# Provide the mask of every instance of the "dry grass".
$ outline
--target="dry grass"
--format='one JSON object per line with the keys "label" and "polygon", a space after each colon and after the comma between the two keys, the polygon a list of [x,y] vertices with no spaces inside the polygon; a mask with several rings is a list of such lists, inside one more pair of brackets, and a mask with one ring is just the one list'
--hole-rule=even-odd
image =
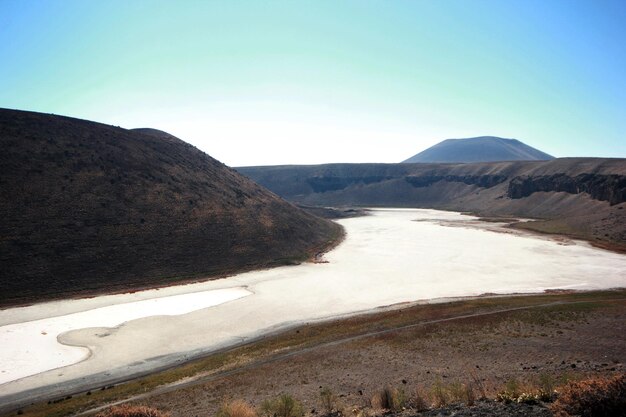
{"label": "dry grass", "polygon": [[445,406],[449,403],[450,400],[449,393],[445,386],[442,382],[441,379],[437,379],[433,384],[431,388],[430,395],[431,393],[431,399],[433,407],[437,408]]}
{"label": "dry grass", "polygon": [[407,402],[405,394],[403,390],[389,387],[385,387],[385,388],[375,393],[370,400],[371,407],[375,410],[387,410],[393,412],[399,412],[406,406]]}
{"label": "dry grass", "polygon": [[228,401],[223,404],[217,412],[216,417],[257,417],[257,413],[255,409],[250,405],[246,402],[242,400],[234,400],[232,401]]}
{"label": "dry grass", "polygon": [[473,387],[471,383],[462,383],[457,381],[450,384],[449,388],[451,400],[454,403],[462,403],[470,406],[474,405],[476,400],[476,396]]}
{"label": "dry grass", "polygon": [[429,409],[428,399],[426,393],[419,387],[417,387],[414,392],[413,396],[411,398],[408,402],[409,407],[416,411],[423,411]]}
{"label": "dry grass", "polygon": [[321,407],[324,413],[328,415],[338,410],[338,400],[336,396],[328,387],[323,387],[320,392],[320,401]]}
{"label": "dry grass", "polygon": [[575,382],[571,382],[564,387],[559,394],[558,398],[554,403],[551,408],[556,417],[565,417],[579,415],[586,417],[626,416],[626,374],[622,374],[611,378],[603,377],[591,378]]}
{"label": "dry grass", "polygon": [[304,410],[301,403],[288,394],[283,394],[272,400],[265,400],[262,404],[261,408],[262,414],[268,417],[302,417],[304,414]]}
{"label": "dry grass", "polygon": [[169,414],[160,411],[156,409],[145,406],[138,406],[123,404],[124,405],[114,406],[102,412],[97,414],[96,417],[169,417]]}

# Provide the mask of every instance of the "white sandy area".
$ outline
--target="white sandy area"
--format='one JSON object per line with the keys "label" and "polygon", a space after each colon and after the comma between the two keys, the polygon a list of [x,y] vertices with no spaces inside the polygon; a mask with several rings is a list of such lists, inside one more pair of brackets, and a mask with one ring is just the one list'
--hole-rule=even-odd
{"label": "white sandy area", "polygon": [[[76,347],[58,343],[57,336],[72,330],[96,327],[114,328],[128,321],[146,317],[162,315],[179,315],[210,307],[253,294],[243,287],[206,291],[156,298],[101,307],[77,313],[7,325],[0,327],[0,358],[2,358],[0,373],[0,384],[49,370],[76,363],[88,358],[90,351],[87,347]],[[103,331],[99,337],[106,337],[107,332]]]}
{"label": "white sandy area", "polygon": [[[0,323],[31,327],[29,323],[19,324],[25,316],[29,320],[71,312],[74,321],[84,314],[94,314],[94,320],[72,327],[85,329],[64,333],[59,339],[65,343],[89,347],[92,353],[88,360],[0,385],[0,399],[32,388],[78,384],[79,377],[91,384],[110,378],[146,372],[156,367],[180,362],[188,358],[298,323],[325,319],[404,302],[479,295],[485,293],[517,293],[540,292],[546,289],[602,289],[626,286],[626,256],[592,247],[584,242],[572,241],[565,245],[552,239],[518,232],[512,233],[492,223],[476,222],[474,218],[457,213],[429,210],[384,210],[373,210],[372,215],[338,221],[347,229],[346,241],[325,256],[329,263],[291,266],[246,273],[224,279],[186,286],[172,287],[161,291],[207,291],[228,287],[242,287],[252,292],[251,296],[176,316],[154,316],[130,321],[114,329],[101,329],[111,325],[102,315],[89,310],[89,305],[102,306],[102,297],[88,300],[69,301],[64,305],[51,303],[0,312]],[[35,326],[36,334],[9,343],[24,346],[55,339],[56,329],[44,336],[40,334],[41,326]],[[0,360],[2,370],[16,368],[16,359],[4,350]],[[108,296],[107,302],[122,296]],[[446,228],[440,224],[460,226]]]}

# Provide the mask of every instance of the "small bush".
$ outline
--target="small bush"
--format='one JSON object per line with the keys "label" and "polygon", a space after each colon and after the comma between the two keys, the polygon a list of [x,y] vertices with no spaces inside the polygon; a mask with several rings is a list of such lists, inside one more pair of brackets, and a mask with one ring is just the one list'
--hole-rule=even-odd
{"label": "small bush", "polygon": [[516,401],[517,403],[533,405],[534,404],[538,404],[541,398],[541,395],[536,393],[529,393],[523,392],[517,397]]}
{"label": "small bush", "polygon": [[320,390],[320,399],[321,407],[325,414],[330,414],[337,410],[337,398],[329,388],[325,387]]}
{"label": "small bush", "polygon": [[169,413],[165,413],[160,411],[156,409],[145,406],[135,406],[126,404],[122,404],[124,405],[114,406],[109,408],[104,411],[97,414],[96,417],[169,417]]}
{"label": "small bush", "polygon": [[474,405],[476,397],[473,388],[471,384],[463,384],[457,381],[451,383],[448,387],[444,387],[448,392],[448,399],[452,402],[463,403],[470,406]]}
{"label": "small bush", "polygon": [[517,401],[517,398],[507,391],[501,391],[503,392],[499,392],[496,396],[496,401],[502,402],[506,404],[508,404]]}
{"label": "small bush", "polygon": [[433,406],[437,408],[446,406],[449,402],[449,395],[448,391],[442,382],[441,379],[437,379],[433,384],[431,388],[431,397],[433,401]]}
{"label": "small bush", "polygon": [[410,407],[417,411],[426,411],[429,407],[427,398],[424,394],[422,390],[418,387],[415,391],[413,396],[408,403]]}
{"label": "small bush", "polygon": [[538,378],[533,379],[530,384],[527,384],[526,390],[527,396],[529,392],[535,396],[537,401],[546,402],[552,402],[556,398],[555,389],[557,385],[557,379],[553,375],[546,373],[541,373]]}
{"label": "small bush", "polygon": [[601,377],[591,378],[576,382],[570,382],[561,390],[556,401],[552,404],[551,409],[556,416],[563,417],[578,415],[586,417],[626,416],[626,373],[612,378]]}
{"label": "small bush", "polygon": [[510,378],[506,383],[506,392],[507,392],[512,396],[517,398],[521,394],[520,385],[516,378]]}
{"label": "small bush", "polygon": [[401,411],[406,405],[406,396],[403,390],[394,388],[387,387],[382,390],[374,394],[370,402],[373,409],[388,410],[394,412]]}
{"label": "small bush", "polygon": [[257,413],[253,407],[244,401],[240,400],[232,400],[224,403],[217,412],[216,417],[257,417]]}
{"label": "small bush", "polygon": [[543,373],[539,377],[539,389],[541,394],[544,395],[551,396],[555,389],[556,381],[554,377],[549,374]]}
{"label": "small bush", "polygon": [[471,386],[473,390],[478,391],[479,397],[479,399],[485,399],[487,398],[487,394],[485,386],[478,376],[475,371],[471,370],[470,369],[469,373],[471,380]]}
{"label": "small bush", "polygon": [[472,406],[475,404],[476,400],[476,395],[473,386],[473,384],[469,383],[468,383],[464,385],[464,396],[463,400],[467,406]]}
{"label": "small bush", "polygon": [[507,380],[504,390],[499,392],[496,396],[496,401],[504,402],[504,403],[508,404],[513,402],[517,402],[518,399],[522,393],[519,382],[514,378]]}
{"label": "small bush", "polygon": [[261,406],[261,410],[264,415],[268,417],[301,417],[305,414],[301,403],[288,394],[284,394],[272,400],[265,400]]}

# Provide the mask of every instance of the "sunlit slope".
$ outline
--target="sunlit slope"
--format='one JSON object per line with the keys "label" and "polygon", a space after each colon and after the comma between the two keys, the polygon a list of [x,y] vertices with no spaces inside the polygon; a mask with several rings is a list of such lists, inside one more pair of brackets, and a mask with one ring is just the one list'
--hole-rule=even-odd
{"label": "sunlit slope", "polygon": [[216,276],[248,269],[297,261],[318,250],[339,234],[338,226],[302,211],[192,146],[168,134],[151,130],[133,131],[88,121],[31,112],[0,110],[0,271],[0,289],[3,304],[66,296],[74,294],[125,290],[147,286],[161,285],[192,277]]}

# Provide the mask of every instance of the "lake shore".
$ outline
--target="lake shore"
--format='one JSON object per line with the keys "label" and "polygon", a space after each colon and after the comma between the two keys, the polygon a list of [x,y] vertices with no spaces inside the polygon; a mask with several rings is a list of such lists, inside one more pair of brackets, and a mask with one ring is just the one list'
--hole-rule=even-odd
{"label": "lake shore", "polygon": [[364,408],[370,397],[386,386],[403,389],[409,397],[418,388],[427,396],[431,385],[440,380],[444,385],[470,382],[473,375],[482,381],[489,396],[493,396],[510,378],[527,387],[547,375],[555,382],[592,375],[610,375],[624,371],[626,356],[623,326],[626,312],[626,294],[623,290],[514,296],[483,297],[451,302],[402,306],[347,318],[300,326],[228,349],[137,379],[88,391],[84,390],[50,396],[51,402],[30,400],[36,404],[21,409],[26,416],[74,415],[101,409],[111,403],[126,402],[151,405],[177,416],[213,414],[226,398],[242,398],[257,406],[264,400],[285,391],[303,401],[308,415],[317,415],[312,409],[319,409],[319,386],[329,387],[345,407]]}
{"label": "lake shore", "polygon": [[[237,275],[227,279],[198,284],[193,289],[214,290],[231,286],[248,288],[254,295],[216,306],[169,317],[153,316],[127,322],[113,329],[87,328],[63,334],[59,339],[64,343],[88,347],[92,353],[89,360],[1,385],[0,394],[4,402],[27,398],[37,392],[45,393],[51,385],[71,387],[104,385],[179,364],[195,357],[306,323],[340,317],[386,306],[425,300],[494,294],[540,292],[550,289],[596,289],[626,286],[622,272],[626,267],[626,257],[601,250],[576,242],[565,246],[550,239],[506,233],[493,233],[474,219],[454,213],[431,210],[374,210],[370,216],[340,220],[348,232],[344,243],[326,255],[327,263],[289,266]],[[56,306],[53,311],[84,311],[92,306],[110,303],[110,298],[103,301],[98,298]],[[48,314],[44,305],[22,309],[23,316],[31,319]],[[166,291],[186,293],[191,287],[171,288]],[[442,227],[441,223],[452,224],[457,227]],[[6,310],[0,320],[7,320]]]}

